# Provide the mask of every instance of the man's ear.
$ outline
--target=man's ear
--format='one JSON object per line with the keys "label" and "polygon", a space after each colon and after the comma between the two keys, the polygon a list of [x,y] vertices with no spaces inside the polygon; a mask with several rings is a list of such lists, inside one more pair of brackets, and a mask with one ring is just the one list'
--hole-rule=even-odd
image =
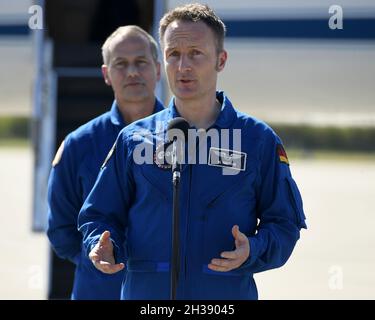
{"label": "man's ear", "polygon": [[216,71],[220,72],[224,69],[227,59],[227,52],[224,50],[222,50],[219,54],[218,56],[216,68]]}
{"label": "man's ear", "polygon": [[101,69],[105,83],[109,86],[112,86],[111,81],[109,76],[108,67],[107,65],[103,64],[101,67]]}

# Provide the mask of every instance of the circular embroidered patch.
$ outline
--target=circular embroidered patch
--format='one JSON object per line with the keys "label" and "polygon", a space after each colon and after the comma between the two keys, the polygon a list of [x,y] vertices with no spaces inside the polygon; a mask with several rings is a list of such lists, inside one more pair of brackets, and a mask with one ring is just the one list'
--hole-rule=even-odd
{"label": "circular embroidered patch", "polygon": [[171,158],[172,156],[170,148],[167,148],[172,144],[170,143],[166,143],[158,146],[155,151],[153,159],[155,164],[160,168],[166,170],[171,169],[172,167],[171,162],[172,164]]}

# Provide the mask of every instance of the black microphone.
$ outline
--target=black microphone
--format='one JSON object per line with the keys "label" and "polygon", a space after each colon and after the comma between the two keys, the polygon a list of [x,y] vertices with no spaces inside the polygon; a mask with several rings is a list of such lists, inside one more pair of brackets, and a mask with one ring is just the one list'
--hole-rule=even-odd
{"label": "black microphone", "polygon": [[171,300],[176,300],[176,292],[179,276],[180,263],[179,228],[179,185],[181,173],[181,164],[183,160],[183,148],[188,136],[189,123],[183,118],[179,117],[169,121],[167,136],[169,143],[173,143],[172,156],[173,187],[173,201],[172,224],[172,249],[170,275],[171,286],[170,289],[170,296]]}
{"label": "black microphone", "polygon": [[167,138],[169,142],[173,144],[172,149],[172,160],[173,184],[179,183],[181,168],[181,164],[183,160],[184,150],[183,151],[184,145],[187,141],[188,135],[189,124],[183,117],[178,117],[171,120],[168,125],[167,132]]}

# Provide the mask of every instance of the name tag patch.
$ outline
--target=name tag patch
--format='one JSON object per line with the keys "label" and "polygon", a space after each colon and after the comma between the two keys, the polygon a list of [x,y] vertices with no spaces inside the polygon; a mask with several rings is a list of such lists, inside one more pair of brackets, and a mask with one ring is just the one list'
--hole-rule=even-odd
{"label": "name tag patch", "polygon": [[247,155],[246,153],[232,150],[211,147],[209,151],[209,156],[208,165],[231,169],[240,171],[244,171],[246,168],[246,161]]}

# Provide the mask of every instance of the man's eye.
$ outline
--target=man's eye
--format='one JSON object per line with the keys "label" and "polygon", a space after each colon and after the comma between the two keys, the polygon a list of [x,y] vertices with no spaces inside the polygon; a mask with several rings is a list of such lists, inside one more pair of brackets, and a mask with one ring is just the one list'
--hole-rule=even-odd
{"label": "man's eye", "polygon": [[127,64],[124,62],[118,62],[114,64],[116,65],[114,66],[119,67],[123,67]]}
{"label": "man's eye", "polygon": [[170,53],[169,56],[179,56],[179,53],[176,51],[174,51]]}

